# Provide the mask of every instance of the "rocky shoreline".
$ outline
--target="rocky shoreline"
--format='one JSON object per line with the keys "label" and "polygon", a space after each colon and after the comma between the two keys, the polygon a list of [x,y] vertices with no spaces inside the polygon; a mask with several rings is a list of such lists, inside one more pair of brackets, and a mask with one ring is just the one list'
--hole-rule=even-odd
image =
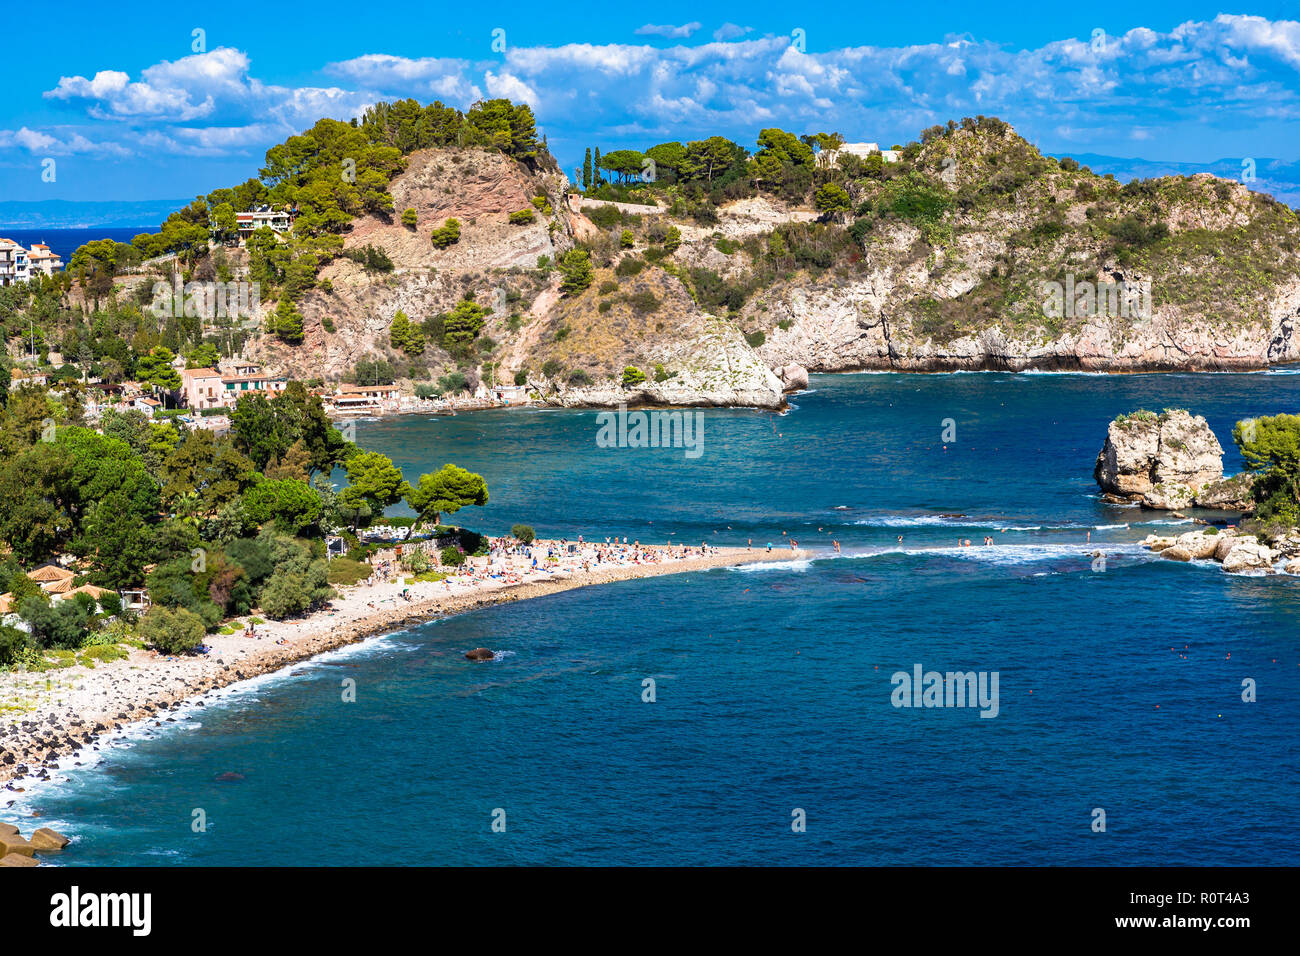
{"label": "rocky shoreline", "polygon": [[1300,575],[1300,534],[1293,535],[1277,543],[1277,547],[1262,543],[1252,534],[1239,534],[1233,528],[1221,532],[1216,528],[1208,528],[1172,537],[1149,535],[1141,542],[1142,546],[1166,559],[1187,562],[1195,560],[1213,560],[1221,564],[1224,571],[1230,573],[1258,573],[1265,574],[1282,573]]}
{"label": "rocky shoreline", "polygon": [[[372,611],[375,601],[363,601],[368,597],[383,599],[384,592],[355,589],[347,600],[361,599],[364,612],[337,622],[324,611],[303,620],[271,624],[255,645],[243,636],[209,637],[210,655],[163,659],[149,651],[134,651],[128,661],[112,662],[78,675],[77,702],[37,708],[37,712],[3,726],[0,740],[0,792],[25,793],[24,780],[47,781],[59,770],[60,760],[99,750],[103,737],[130,725],[151,722],[155,728],[176,720],[167,714],[206,694],[378,635],[403,630],[441,617],[598,584],[751,563],[806,558],[806,551],[765,551],[727,548],[702,556],[667,559],[657,563],[625,564],[585,571],[560,572],[545,580],[487,586],[464,593],[442,595]],[[89,708],[77,707],[90,697],[97,701]],[[144,678],[129,677],[131,671],[146,673]],[[284,643],[265,644],[268,638],[282,639]],[[394,601],[400,585],[391,585]]]}

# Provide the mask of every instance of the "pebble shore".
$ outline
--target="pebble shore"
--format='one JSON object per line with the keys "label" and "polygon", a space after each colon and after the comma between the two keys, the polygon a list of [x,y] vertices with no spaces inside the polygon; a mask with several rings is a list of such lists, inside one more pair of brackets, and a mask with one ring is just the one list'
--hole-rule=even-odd
{"label": "pebble shore", "polygon": [[[787,549],[770,552],[724,547],[705,555],[670,558],[651,563],[596,566],[587,571],[569,567],[542,579],[510,584],[491,579],[446,592],[440,583],[413,584],[389,583],[345,589],[329,608],[302,619],[270,622],[258,629],[258,636],[210,635],[204,640],[211,649],[209,654],[167,658],[153,651],[133,650],[128,659],[32,675],[0,675],[0,700],[32,694],[24,713],[0,715],[0,808],[6,792],[22,793],[25,780],[50,780],[62,761],[74,764],[106,734],[141,721],[160,726],[168,719],[167,712],[219,688],[266,674],[334,649],[461,612],[603,583],[742,564],[807,558],[806,552]],[[405,588],[414,596],[409,602],[399,596]]]}

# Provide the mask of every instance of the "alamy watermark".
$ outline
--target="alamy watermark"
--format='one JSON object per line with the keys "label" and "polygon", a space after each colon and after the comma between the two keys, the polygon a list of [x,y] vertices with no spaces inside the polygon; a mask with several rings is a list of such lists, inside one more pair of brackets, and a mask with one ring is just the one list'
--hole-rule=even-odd
{"label": "alamy watermark", "polygon": [[1066,274],[1064,283],[1044,280],[1040,288],[1044,298],[1043,309],[1045,314],[1053,318],[1073,317],[1148,318],[1152,315],[1152,297],[1150,280],[1132,282],[1088,281],[1076,282],[1074,274]]}
{"label": "alamy watermark", "polygon": [[260,284],[256,282],[231,281],[226,283],[211,281],[193,281],[183,284],[178,276],[173,283],[158,280],[153,287],[153,300],[149,307],[153,314],[160,317],[221,318],[253,318],[260,310]]}
{"label": "alamy watermark", "polygon": [[601,448],[682,448],[686,459],[697,459],[703,454],[704,428],[704,416],[701,411],[661,410],[628,412],[626,404],[619,404],[617,412],[609,411],[598,413],[596,445]]}
{"label": "alamy watermark", "polygon": [[922,664],[916,663],[911,674],[905,671],[897,671],[890,677],[894,688],[891,694],[891,703],[896,708],[979,707],[981,718],[995,718],[1000,711],[999,694],[1000,672],[953,672],[923,671]]}

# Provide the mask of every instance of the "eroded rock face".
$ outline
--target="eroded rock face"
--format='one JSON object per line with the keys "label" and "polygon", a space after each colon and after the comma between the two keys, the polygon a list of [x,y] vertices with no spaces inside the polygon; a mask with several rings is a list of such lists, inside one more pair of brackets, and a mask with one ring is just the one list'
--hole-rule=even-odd
{"label": "eroded rock face", "polygon": [[1203,508],[1246,513],[1254,510],[1252,494],[1254,476],[1246,471],[1236,475],[1209,482],[1196,492],[1196,504]]}
{"label": "eroded rock face", "polygon": [[1094,477],[1104,492],[1160,509],[1173,510],[1194,505],[1200,488],[1222,479],[1222,447],[1205,419],[1182,410],[1173,410],[1158,415],[1142,412],[1118,418],[1110,423],[1106,441],[1096,461]]}

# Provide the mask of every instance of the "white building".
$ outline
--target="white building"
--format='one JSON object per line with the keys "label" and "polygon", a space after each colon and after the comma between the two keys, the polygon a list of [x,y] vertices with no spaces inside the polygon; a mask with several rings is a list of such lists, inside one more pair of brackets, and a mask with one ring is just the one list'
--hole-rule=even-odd
{"label": "white building", "polygon": [[62,268],[63,264],[60,256],[50,250],[48,246],[42,243],[35,244],[29,249],[10,239],[0,237],[0,285],[6,286],[21,282],[26,282],[40,274],[50,276]]}
{"label": "white building", "polygon": [[28,250],[20,244],[7,238],[0,238],[0,286],[7,286],[22,282],[27,282],[30,278],[30,266]]}
{"label": "white building", "polygon": [[253,210],[236,214],[238,233],[240,241],[246,240],[259,228],[266,227],[277,233],[288,232],[292,225],[292,218],[289,212],[282,210],[272,210],[267,207],[260,207]]}
{"label": "white building", "polygon": [[63,268],[63,263],[59,254],[53,252],[46,244],[38,243],[29,248],[29,256],[30,270],[33,276],[39,272],[49,277]]}
{"label": "white building", "polygon": [[897,150],[882,150],[877,143],[846,143],[834,150],[828,150],[825,161],[828,166],[835,166],[841,154],[851,155],[864,160],[873,153],[880,153],[884,162],[891,163],[898,162],[901,157],[901,152]]}

